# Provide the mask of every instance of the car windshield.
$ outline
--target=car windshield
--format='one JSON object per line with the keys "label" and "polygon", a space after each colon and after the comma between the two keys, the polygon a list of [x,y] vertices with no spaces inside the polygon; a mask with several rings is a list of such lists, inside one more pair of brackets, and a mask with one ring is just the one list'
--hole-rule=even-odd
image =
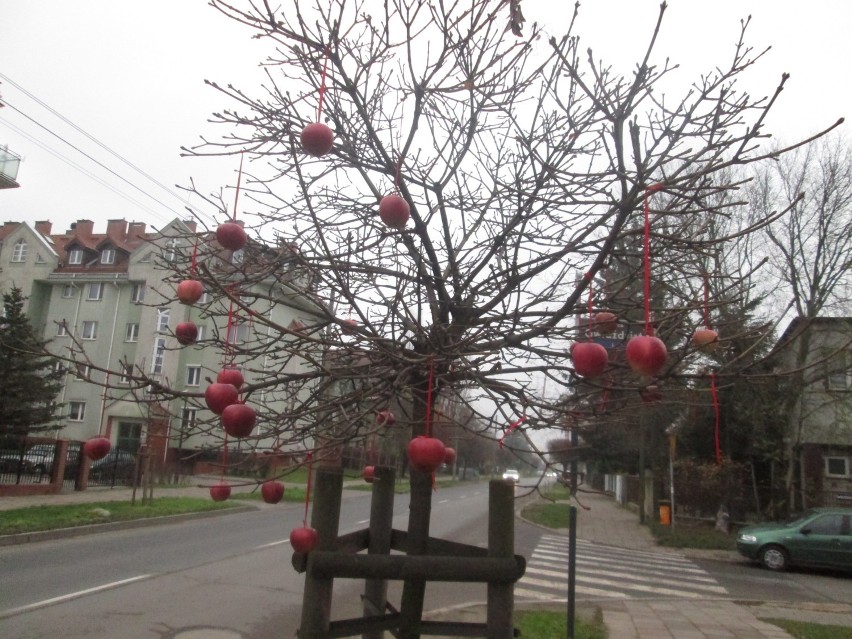
{"label": "car windshield", "polygon": [[805,512],[794,516],[790,518],[784,522],[787,526],[792,527],[804,522],[814,516],[818,512],[814,510],[809,510]]}

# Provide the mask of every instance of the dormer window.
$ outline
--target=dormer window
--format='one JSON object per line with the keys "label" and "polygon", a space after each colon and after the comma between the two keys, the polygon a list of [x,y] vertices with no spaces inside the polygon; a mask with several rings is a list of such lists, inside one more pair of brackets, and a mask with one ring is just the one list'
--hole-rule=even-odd
{"label": "dormer window", "polygon": [[68,265],[77,265],[82,264],[83,258],[83,251],[80,249],[71,249],[68,254]]}
{"label": "dormer window", "polygon": [[115,263],[115,259],[116,251],[113,249],[103,249],[100,254],[100,263],[106,265]]}
{"label": "dormer window", "polygon": [[12,258],[12,262],[24,262],[26,259],[28,247],[25,240],[22,239],[15,243]]}

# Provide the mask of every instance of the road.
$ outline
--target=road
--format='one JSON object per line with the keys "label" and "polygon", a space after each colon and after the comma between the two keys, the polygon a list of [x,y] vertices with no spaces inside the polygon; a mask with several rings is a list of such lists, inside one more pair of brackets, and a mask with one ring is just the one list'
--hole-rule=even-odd
{"label": "road", "polygon": [[[299,623],[303,578],[290,567],[289,531],[300,524],[304,509],[298,505],[262,505],[259,509],[199,520],[47,542],[0,548],[0,636],[22,638],[61,637],[65,638],[174,637],[203,626],[227,629],[253,639],[293,636]],[[487,482],[437,490],[433,498],[432,535],[484,547],[487,537]],[[364,527],[369,511],[369,493],[346,491],[341,511],[341,534]],[[427,588],[427,610],[459,603],[461,596],[480,601],[485,599],[485,586],[467,584],[454,587]],[[360,615],[360,583],[338,581],[335,588],[335,619]],[[404,529],[407,525],[408,495],[396,496],[394,527]],[[399,589],[391,588],[392,601]]]}

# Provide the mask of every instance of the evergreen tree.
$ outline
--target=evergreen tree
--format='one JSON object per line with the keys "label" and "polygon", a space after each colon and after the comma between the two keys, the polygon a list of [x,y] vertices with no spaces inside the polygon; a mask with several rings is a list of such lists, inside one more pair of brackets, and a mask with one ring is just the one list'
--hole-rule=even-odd
{"label": "evergreen tree", "polygon": [[0,416],[0,437],[14,436],[19,437],[35,432],[56,429],[56,398],[61,388],[60,378],[63,372],[53,370],[52,360],[44,354],[44,341],[39,340],[23,309],[25,299],[20,288],[14,288],[3,294],[4,315],[0,323]]}

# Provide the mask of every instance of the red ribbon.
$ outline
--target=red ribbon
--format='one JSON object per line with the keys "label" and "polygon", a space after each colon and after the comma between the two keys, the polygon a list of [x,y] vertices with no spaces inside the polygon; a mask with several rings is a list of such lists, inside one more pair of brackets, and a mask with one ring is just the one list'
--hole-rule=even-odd
{"label": "red ribbon", "polygon": [[714,411],[714,436],[715,458],[717,465],[721,465],[722,461],[720,442],[720,421],[719,404],[716,383],[716,378],[714,373],[710,373],[710,388]]}
{"label": "red ribbon", "polygon": [[240,190],[243,161],[244,156],[242,151],[240,154],[240,162],[238,174],[238,180],[236,188],[235,197],[234,207],[232,217],[232,221],[236,223],[237,215],[237,204]]}
{"label": "red ribbon", "polygon": [[308,473],[306,489],[305,506],[303,524],[306,528],[308,525],[308,511],[310,499],[312,483],[312,462],[313,454],[309,451],[307,454],[307,467]]}
{"label": "red ribbon", "polygon": [[664,185],[659,183],[650,186],[645,190],[644,201],[644,227],[643,250],[644,284],[644,305],[645,335],[654,336],[654,329],[650,317],[650,299],[651,295],[650,282],[650,218],[649,195],[663,189]]}
{"label": "red ribbon", "polygon": [[520,425],[527,420],[527,416],[522,416],[521,418],[511,424],[510,424],[509,428],[505,431],[503,435],[499,441],[499,447],[502,448],[504,447],[504,440]]}

